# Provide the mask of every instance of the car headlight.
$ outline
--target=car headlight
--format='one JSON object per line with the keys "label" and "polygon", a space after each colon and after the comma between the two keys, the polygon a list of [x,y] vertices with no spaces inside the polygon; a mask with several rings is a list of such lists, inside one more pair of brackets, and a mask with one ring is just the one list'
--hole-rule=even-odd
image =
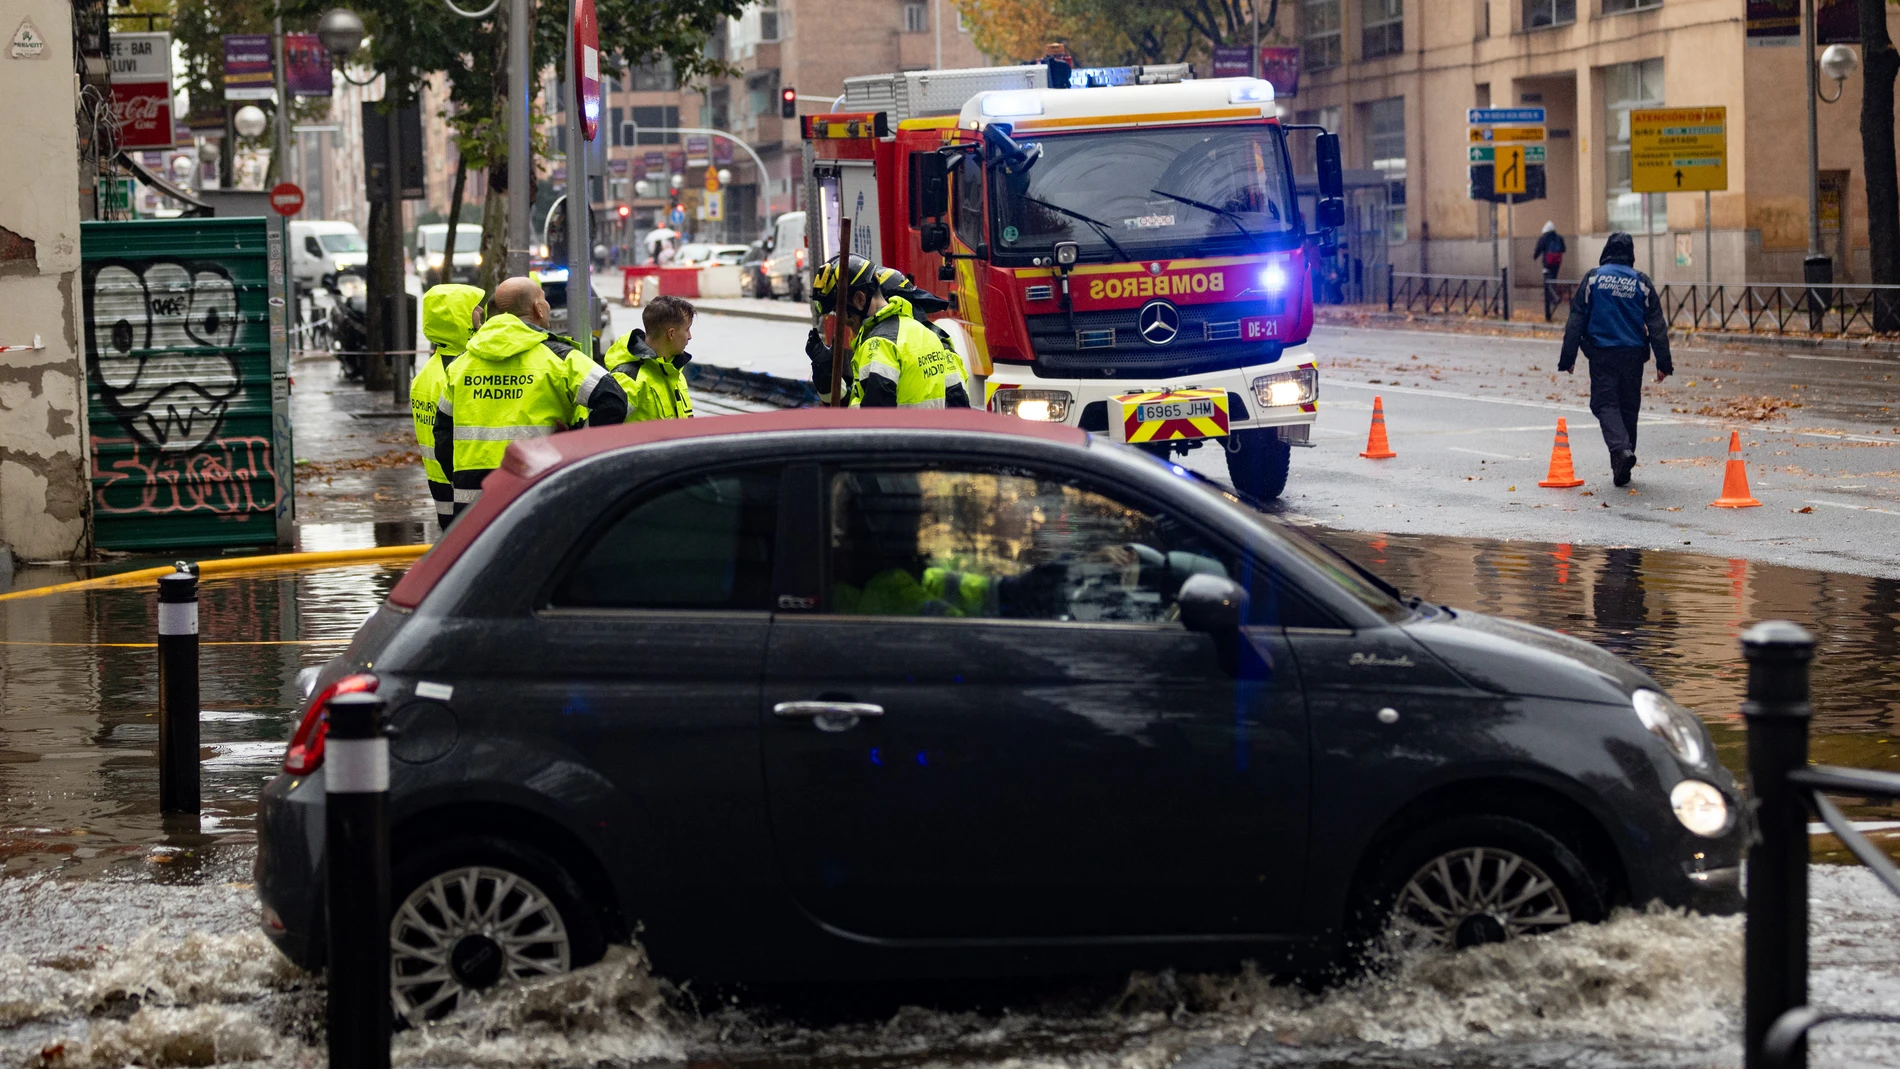
{"label": "car headlight", "polygon": [[1257,402],[1264,407],[1286,406],[1314,402],[1318,395],[1318,373],[1316,368],[1298,368],[1253,379],[1252,388]]}
{"label": "car headlight", "polygon": [[999,414],[1012,415],[1030,421],[1060,423],[1065,421],[1073,401],[1073,395],[1067,391],[1034,389],[1006,389],[997,391],[994,397],[995,409]]}
{"label": "car headlight", "polygon": [[1693,766],[1702,765],[1705,752],[1705,729],[1693,713],[1658,691],[1643,689],[1632,693],[1631,703],[1636,715],[1646,728],[1663,740],[1673,754],[1682,761]]}
{"label": "car headlight", "polygon": [[1729,812],[1726,799],[1716,787],[1700,780],[1684,779],[1671,790],[1671,803],[1674,813],[1685,828],[1698,836],[1713,837],[1721,835],[1729,826]]}
{"label": "car headlight", "polygon": [[430,268],[439,268],[442,266],[444,259],[443,255],[439,253],[430,253],[427,258],[427,263]]}

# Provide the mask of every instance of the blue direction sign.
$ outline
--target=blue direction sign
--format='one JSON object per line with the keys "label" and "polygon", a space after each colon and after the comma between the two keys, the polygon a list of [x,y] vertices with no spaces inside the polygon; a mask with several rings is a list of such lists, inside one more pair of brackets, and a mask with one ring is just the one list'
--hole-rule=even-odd
{"label": "blue direction sign", "polygon": [[1543,125],[1546,120],[1546,110],[1541,107],[1528,107],[1524,108],[1472,108],[1467,111],[1467,120],[1470,125],[1532,124]]}

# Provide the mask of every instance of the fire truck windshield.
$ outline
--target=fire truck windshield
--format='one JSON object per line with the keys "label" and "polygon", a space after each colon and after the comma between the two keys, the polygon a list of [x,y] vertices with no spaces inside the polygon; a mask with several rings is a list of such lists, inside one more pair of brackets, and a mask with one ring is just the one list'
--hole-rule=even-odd
{"label": "fire truck windshield", "polygon": [[1001,263],[1047,255],[1056,241],[1076,241],[1085,259],[1119,260],[1131,257],[1227,254],[1258,248],[1290,246],[1299,240],[1300,224],[1277,125],[1153,128],[1044,136],[1040,141],[1018,138],[1020,145],[1041,144],[1042,157],[1020,174],[992,173],[992,252]]}

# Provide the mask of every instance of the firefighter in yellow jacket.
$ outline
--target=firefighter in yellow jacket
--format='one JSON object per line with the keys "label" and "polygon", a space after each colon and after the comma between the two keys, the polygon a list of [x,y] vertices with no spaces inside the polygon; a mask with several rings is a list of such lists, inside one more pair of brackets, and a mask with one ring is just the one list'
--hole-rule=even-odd
{"label": "firefighter in yellow jacket", "polygon": [[642,311],[643,328],[617,339],[605,354],[603,362],[628,395],[628,421],[690,418],[694,413],[683,370],[692,357],[685,349],[691,341],[691,327],[697,311],[689,301],[666,294],[653,299]]}
{"label": "firefighter in yellow jacket", "polygon": [[588,426],[616,425],[626,420],[627,396],[619,382],[598,364],[564,345],[552,347],[547,329],[549,305],[537,282],[518,276],[498,285],[492,303],[495,312],[469,340],[466,351],[449,365],[437,408],[434,452],[452,486],[456,516],[480,498],[482,482],[498,466],[510,442],[544,437],[569,428],[576,406],[588,408]]}
{"label": "firefighter in yellow jacket", "polygon": [[433,286],[422,297],[423,334],[435,348],[412,378],[411,402],[416,440],[422,454],[427,482],[439,525],[445,527],[453,515],[453,490],[434,454],[434,428],[437,405],[446,381],[446,366],[463,353],[471,336],[483,322],[483,291],[473,286],[452,283]]}
{"label": "firefighter in yellow jacket", "polygon": [[[934,329],[914,317],[912,304],[903,296],[886,296],[875,265],[862,256],[850,255],[841,269],[836,257],[823,266],[814,281],[813,295],[822,310],[838,310],[857,339],[842,382],[852,405],[865,407],[970,408],[963,362]],[[827,350],[822,357],[813,353],[813,385],[825,402],[830,403],[831,358]]]}

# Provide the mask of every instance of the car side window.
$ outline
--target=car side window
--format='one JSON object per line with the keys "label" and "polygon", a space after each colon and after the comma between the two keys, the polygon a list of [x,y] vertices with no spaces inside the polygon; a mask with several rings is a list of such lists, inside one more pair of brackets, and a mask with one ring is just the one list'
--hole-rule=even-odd
{"label": "car side window", "polygon": [[774,467],[700,475],[643,498],[604,529],[557,588],[550,602],[554,607],[705,610],[768,610],[772,601],[772,560],[780,487],[780,468]]}
{"label": "car side window", "polygon": [[1232,565],[1179,519],[1165,512],[1131,506],[1066,477],[1009,468],[902,470],[868,468],[835,472],[830,481],[830,611],[842,614],[1032,619],[1081,622],[1168,623],[1179,618],[1175,597],[1183,581],[1197,573],[1232,576]]}
{"label": "car side window", "polygon": [[965,153],[957,168],[955,185],[956,199],[954,219],[957,235],[968,248],[975,249],[983,240],[983,193],[982,168],[974,153]]}

